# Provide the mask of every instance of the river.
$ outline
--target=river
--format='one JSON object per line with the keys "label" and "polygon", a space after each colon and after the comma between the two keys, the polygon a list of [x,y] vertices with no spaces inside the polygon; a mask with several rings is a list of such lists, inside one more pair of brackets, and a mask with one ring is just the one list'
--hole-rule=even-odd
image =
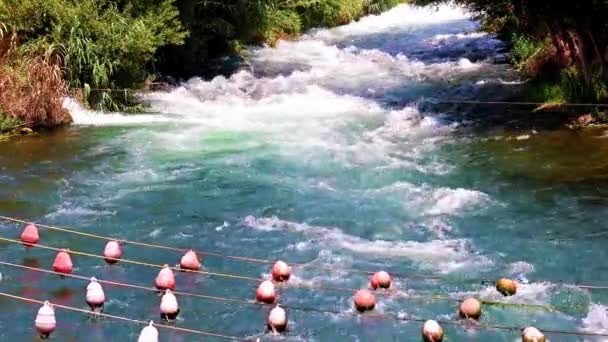
{"label": "river", "polygon": [[[368,275],[344,269],[384,270],[423,278],[395,279],[393,296],[379,298],[378,312],[422,319],[457,320],[457,303],[441,300],[413,300],[411,296],[477,296],[489,300],[558,306],[559,312],[509,306],[485,306],[482,321],[487,324],[608,333],[607,290],[583,290],[572,284],[608,285],[605,219],[608,214],[608,146],[604,129],[577,131],[533,127],[507,107],[438,106],[437,99],[507,99],[520,82],[505,61],[502,43],[484,34],[462,9],[441,6],[435,10],[402,5],[388,12],[337,28],[313,30],[296,41],[280,42],[276,48],[251,49],[247,67],[231,76],[209,80],[193,79],[170,92],[156,92],[144,96],[151,112],[141,115],[103,114],[82,109],[70,101],[65,102],[75,119],[73,127],[38,136],[0,141],[0,213],[120,238],[248,257],[306,263],[315,267],[294,269],[293,284],[349,288],[367,287]],[[419,341],[420,324],[353,315],[350,292],[281,287],[281,303],[341,312],[333,313],[289,311],[290,329],[286,341]],[[237,336],[264,338],[267,308],[178,296],[181,310],[178,326]],[[2,266],[1,291],[83,308],[86,282]],[[55,341],[135,341],[141,326],[57,310],[59,325]],[[152,292],[108,286],[105,312],[145,320],[158,318],[158,299]],[[239,299],[253,299],[255,282],[212,276],[177,274],[178,290]],[[121,263],[110,267],[95,259],[74,255],[75,273],[141,285],[152,285],[157,269]],[[2,340],[32,340],[36,306],[1,298],[0,333]],[[269,265],[206,256],[202,261],[207,271],[267,278]],[[21,245],[2,244],[0,260],[50,269],[54,253],[39,248],[25,252]],[[519,332],[444,326],[449,341],[516,341]],[[105,242],[42,229],[42,244],[100,254]],[[127,245],[124,257],[158,264],[179,262],[180,253]],[[528,279],[514,297],[504,298],[479,280],[503,277]],[[196,341],[197,335],[161,330],[161,341]],[[18,238],[21,226],[2,222],[2,237]],[[552,341],[602,341],[578,336],[549,335]]]}

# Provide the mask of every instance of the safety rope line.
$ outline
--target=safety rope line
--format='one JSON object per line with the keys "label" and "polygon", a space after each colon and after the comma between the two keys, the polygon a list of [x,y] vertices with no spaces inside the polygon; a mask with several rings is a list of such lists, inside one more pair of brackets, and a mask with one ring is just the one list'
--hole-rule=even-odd
{"label": "safety rope line", "polygon": [[[0,215],[0,219],[13,222],[25,224],[34,224],[39,227],[83,236],[108,241],[115,240],[127,244],[144,247],[168,250],[180,252],[186,252],[191,249],[168,246],[136,241],[122,239],[79,231],[72,229],[48,225]],[[203,256],[209,256],[240,261],[264,264],[274,264],[276,260],[263,259],[257,258],[229,255],[225,255],[217,252],[193,250],[194,252]],[[374,274],[375,271],[357,269],[353,268],[342,268],[338,269],[330,267],[312,265],[308,263],[289,263],[290,266],[298,268],[306,268],[322,270],[333,272],[342,271],[352,273],[360,273],[370,275]],[[432,279],[439,280],[444,278],[439,276],[427,275],[417,275],[397,273],[391,272],[391,276],[403,279]]]}
{"label": "safety rope line", "polygon": [[[192,329],[157,323],[153,323],[153,326],[166,329],[196,334],[211,337],[213,337],[231,340],[244,341],[252,341],[251,339],[215,333],[199,330]],[[118,320],[144,325],[148,325],[150,323],[145,321],[104,313],[96,313],[97,316]],[[15,295],[2,292],[0,292],[0,296],[32,303],[40,304],[44,304],[44,301]],[[50,303],[53,307],[60,308],[65,310],[88,314],[91,314],[91,311],[87,310],[64,305],[54,303]]]}
{"label": "safety rope line", "polygon": [[[42,224],[15,218],[0,215],[0,220],[26,224],[34,224],[39,227],[98,239],[108,241],[118,241],[127,244],[138,246],[182,252],[188,252],[190,249],[154,244],[136,241],[114,238],[106,236],[83,232],[71,229]],[[337,268],[313,265],[306,263],[288,263],[292,267],[296,267],[323,270],[331,272],[342,272],[358,273],[370,275],[374,274],[374,271],[364,270],[352,268]],[[256,263],[273,264],[274,260],[228,255],[215,252],[192,250],[197,254],[215,257]],[[392,277],[403,279],[444,280],[445,277],[429,275],[416,275],[390,272]],[[568,284],[562,281],[561,283],[583,289],[594,290],[607,290],[608,286],[604,285],[572,284]],[[495,284],[495,280],[480,279],[480,284]],[[333,288],[333,290],[340,291],[354,291],[354,289],[340,288]],[[263,279],[248,277],[244,277],[250,280],[262,281]],[[208,271],[207,275],[216,275],[220,276],[220,273],[216,274]],[[244,276],[234,276],[238,278]],[[117,259],[121,261],[126,259]]]}
{"label": "safety rope line", "polygon": [[[455,326],[467,329],[486,330],[521,331],[523,327],[491,324],[487,324],[471,321],[456,321],[438,320],[439,325],[446,325]],[[240,341],[253,341],[250,339],[210,332],[154,323],[154,326],[162,328],[191,333],[207,336]],[[608,333],[598,333],[549,329],[537,328],[544,333],[564,335],[594,337],[608,337]],[[411,317],[405,317],[372,312],[360,314],[367,317],[382,318],[390,318],[399,321],[414,323],[422,323],[427,320]],[[149,322],[120,316],[103,313],[97,313],[98,316],[145,325],[149,324]],[[11,294],[0,292],[0,296],[24,301],[32,303],[44,304],[43,301]],[[57,304],[51,303],[51,306],[81,313],[92,314],[88,310]],[[322,310],[312,309],[315,311],[340,315],[355,315],[352,313],[346,312],[342,312],[335,310]]]}
{"label": "safety rope line", "polygon": [[477,104],[500,105],[529,106],[534,106],[551,105],[567,107],[608,107],[608,104],[604,103],[561,103],[539,102],[513,101],[492,101],[470,100],[465,100],[449,99],[441,100],[435,99],[427,98],[422,100],[422,102],[429,102],[441,104]]}
{"label": "safety rope line", "polygon": [[[60,248],[38,244],[33,245],[37,247],[58,252],[65,251],[69,254],[90,257],[100,259],[107,259],[142,266],[158,268],[164,268],[164,265],[149,263],[135,260],[120,258],[113,258],[65,248]],[[178,267],[168,266],[167,267],[175,271],[198,274],[242,280],[257,282],[265,281],[266,279],[239,275],[216,272],[211,272],[199,270],[186,270]],[[332,291],[353,293],[359,289],[342,287],[316,286],[299,283],[299,284],[292,283],[288,285],[280,285],[296,288],[302,288],[312,290]],[[24,242],[18,240],[0,237],[0,241],[21,244]],[[378,294],[382,296],[390,296],[389,292]]]}
{"label": "safety rope line", "polygon": [[[250,300],[215,296],[193,293],[178,291],[172,291],[174,294],[187,297],[191,297],[209,300],[238,303],[239,304],[266,306],[266,304]],[[550,306],[535,304],[512,303],[496,301],[480,300],[482,304],[493,306],[508,306],[529,309],[538,309],[553,312],[567,311],[568,307]],[[0,265],[23,269],[70,278],[86,281],[90,281],[92,277],[74,274],[67,274],[50,270],[0,261]],[[460,303],[464,300],[443,295],[433,295],[429,296],[419,295],[410,295],[401,297],[406,300],[417,300],[444,301]],[[132,284],[112,281],[96,278],[98,283],[144,290],[157,293],[159,290],[153,287]],[[303,311],[332,312],[328,310],[314,308],[300,307],[281,304],[281,306],[294,310]]]}
{"label": "safety rope line", "polygon": [[[0,215],[0,220],[26,224],[34,224],[39,227],[62,232],[84,236],[106,241],[118,241],[122,243],[143,247],[161,249],[180,252],[186,252],[190,250],[189,248],[182,248],[129,240],[114,238],[107,236],[83,232],[71,229],[48,225],[11,217]],[[288,263],[292,267],[296,267],[323,270],[330,272],[339,272],[358,273],[370,275],[374,274],[374,271],[364,270],[352,268],[335,268],[322,266],[312,265],[308,263]],[[192,250],[197,254],[227,259],[266,264],[275,264],[274,260],[245,257],[241,256],[227,255],[215,252]],[[391,276],[396,278],[405,279],[440,280],[444,280],[445,277],[429,275],[409,274],[390,272]],[[608,290],[608,286],[604,285],[570,284],[563,283],[569,285],[582,289],[593,290]],[[353,291],[356,289],[340,288],[333,288],[327,287],[326,290],[345,291]],[[494,284],[495,280],[482,279],[478,281],[482,284]],[[263,281],[264,279],[242,276],[233,276],[239,278],[243,277],[249,280]],[[203,274],[212,275],[223,276],[223,273],[218,273],[208,272]],[[300,287],[307,287],[302,284]],[[198,271],[188,271],[192,273]],[[121,261],[126,259],[117,259]],[[177,270],[183,271],[181,268]]]}

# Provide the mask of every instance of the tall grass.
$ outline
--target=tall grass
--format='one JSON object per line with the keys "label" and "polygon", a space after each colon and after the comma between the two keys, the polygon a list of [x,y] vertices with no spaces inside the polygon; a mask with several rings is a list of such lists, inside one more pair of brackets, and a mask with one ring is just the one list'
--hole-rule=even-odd
{"label": "tall grass", "polygon": [[39,56],[31,56],[24,58],[17,58],[14,47],[16,46],[16,35],[3,37],[0,46],[0,111],[8,122],[21,122],[30,127],[51,127],[72,122],[68,111],[62,107],[62,103],[68,89],[61,66],[61,61],[53,51],[48,51],[44,54]]}

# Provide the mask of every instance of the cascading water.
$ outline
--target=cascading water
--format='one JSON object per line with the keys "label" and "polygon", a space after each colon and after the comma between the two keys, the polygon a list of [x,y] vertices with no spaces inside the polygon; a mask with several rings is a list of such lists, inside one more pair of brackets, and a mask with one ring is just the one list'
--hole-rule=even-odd
{"label": "cascading water", "polygon": [[[66,100],[76,126],[44,138],[27,140],[8,148],[22,153],[0,155],[3,200],[0,204],[3,212],[123,238],[267,259],[281,259],[337,269],[334,273],[312,268],[296,270],[292,282],[347,287],[367,287],[367,275],[340,271],[345,268],[384,269],[394,272],[440,276],[445,280],[396,280],[397,295],[380,301],[379,311],[426,319],[457,320],[454,302],[408,300],[408,295],[477,295],[487,299],[572,307],[572,312],[557,313],[492,306],[484,308],[484,323],[602,331],[607,326],[603,293],[591,293],[562,284],[607,281],[596,239],[568,242],[574,225],[582,234],[593,233],[606,210],[593,201],[594,183],[577,182],[588,169],[562,170],[580,155],[573,147],[555,146],[566,133],[514,132],[499,128],[473,132],[459,110],[423,110],[425,101],[455,98],[506,97],[517,83],[517,77],[503,61],[502,43],[480,30],[463,10],[445,5],[435,10],[402,5],[388,12],[337,28],[313,30],[296,41],[281,41],[276,48],[252,48],[247,67],[228,78],[220,77],[207,81],[195,78],[170,91],[144,95],[151,112],[144,115],[109,114],[83,110],[74,101]],[[350,316],[291,311],[289,340],[346,340],[377,341],[418,339],[420,327],[416,324]],[[180,326],[253,337],[263,335],[266,309],[181,298]],[[7,291],[26,293],[81,307],[80,288],[83,284],[7,269],[3,283]],[[228,279],[179,274],[179,290],[238,298],[253,298],[253,284]],[[157,300],[137,291],[118,289],[108,291],[105,311],[140,319],[154,317]],[[150,286],[156,271],[122,264],[111,267],[83,258],[76,259],[77,273]],[[351,312],[350,293],[329,292],[282,288],[282,303]],[[138,331],[126,325],[87,322],[77,325],[78,317],[64,317],[70,326],[59,338],[80,340],[91,334],[81,326],[93,326],[95,339],[115,340],[134,339]],[[207,257],[203,263],[208,270],[255,276],[268,275],[267,266]],[[451,341],[512,341],[517,333],[500,331],[469,331],[456,327],[444,327]],[[477,280],[524,276],[532,280],[515,297],[505,299]],[[55,234],[43,237],[45,243],[98,253],[103,249],[103,242]],[[173,253],[130,247],[124,251],[132,258],[161,264],[179,260]],[[30,311],[23,307],[6,307],[0,315],[29,324]],[[0,319],[0,337],[30,336]],[[20,246],[5,246],[0,255],[10,261],[20,261]],[[37,251],[22,262],[45,264],[49,253]],[[193,337],[176,333],[166,340],[189,341]],[[557,337],[558,341],[578,341],[577,337]],[[591,134],[589,145],[599,137]]]}

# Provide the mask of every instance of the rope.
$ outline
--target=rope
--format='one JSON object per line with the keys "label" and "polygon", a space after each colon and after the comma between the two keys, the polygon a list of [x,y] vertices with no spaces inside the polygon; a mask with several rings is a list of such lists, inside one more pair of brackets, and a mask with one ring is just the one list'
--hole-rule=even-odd
{"label": "rope", "polygon": [[[155,264],[129,259],[104,257],[104,256],[73,250],[68,250],[60,248],[38,244],[34,245],[40,248],[58,252],[64,250],[65,250],[70,254],[102,259],[108,259],[141,266],[160,268],[164,268],[164,265]],[[261,282],[266,279],[216,272],[185,270],[177,267],[167,266],[169,268],[175,271],[179,271],[227,278],[250,281]],[[341,287],[317,286],[302,284],[290,284],[289,287],[330,291],[347,292],[354,293],[357,289]],[[0,241],[21,244],[23,241],[0,237]],[[382,296],[389,296],[391,293],[378,293]]]}
{"label": "rope", "polygon": [[[213,296],[186,292],[178,291],[172,291],[174,294],[187,297],[191,297],[209,300],[238,303],[239,304],[265,306],[265,304],[253,301],[242,299]],[[566,311],[566,307],[561,308],[556,306],[549,306],[534,304],[511,303],[495,301],[485,301],[481,300],[482,304],[496,306],[511,306],[525,308],[541,309],[550,312]],[[50,270],[0,261],[0,265],[23,269],[77,279],[85,281],[90,281],[91,277],[73,274],[67,274]],[[157,293],[158,289],[151,287],[99,279],[96,278],[99,283],[148,291]],[[464,300],[442,295],[433,295],[431,296],[413,296],[403,297],[404,299],[419,300],[428,300],[435,301],[439,300],[459,303]],[[313,311],[327,313],[335,313],[330,310],[304,307],[288,306],[281,304],[281,306],[294,310],[305,311]]]}
{"label": "rope", "polygon": [[[15,218],[0,215],[0,220],[26,224],[34,224],[39,227],[88,237],[108,241],[115,240],[123,243],[137,246],[183,252],[187,252],[189,249],[161,245],[129,240],[119,239],[106,236],[78,231],[71,229],[36,223]],[[216,252],[192,250],[197,254],[227,259],[264,264],[275,264],[273,260],[230,255],[226,255]],[[371,275],[375,273],[374,271],[350,268],[336,268],[321,266],[311,265],[307,263],[290,263],[289,265],[293,267],[316,269],[332,272],[341,271],[352,273],[357,273]],[[411,275],[390,272],[392,277],[403,279],[414,279],[437,280],[445,279],[440,276],[424,275]],[[212,276],[222,276],[240,278],[244,278],[247,280],[263,281],[264,279],[219,273],[200,271],[187,271],[201,273]],[[583,289],[594,290],[607,290],[608,286],[602,285],[572,284],[572,286]],[[341,291],[356,291],[356,289],[323,287],[317,287],[307,286],[313,288]],[[494,284],[495,280],[481,279],[480,284]],[[149,264],[147,266],[162,267],[158,265]],[[94,256],[98,258],[106,258],[96,255]],[[119,259],[128,262],[132,262],[125,259]],[[302,284],[298,287],[308,287]],[[137,261],[131,263],[145,263]],[[177,268],[171,268],[179,270],[184,271]],[[559,282],[566,284],[564,281]],[[0,238],[1,241],[5,238]],[[15,242],[15,239],[10,242]]]}
{"label": "rope", "polygon": [[[426,99],[422,100],[426,102],[431,102],[441,104],[476,104],[499,105],[529,106],[540,106],[549,104],[553,103],[539,102],[511,101],[492,101],[470,100],[464,100],[448,99],[444,100]],[[558,106],[569,107],[608,107],[608,104],[598,103],[554,103]]]}
{"label": "rope", "polygon": [[[213,337],[231,340],[244,341],[251,341],[249,339],[204,331],[185,328],[178,327],[170,325],[160,324],[154,323],[155,328],[156,327],[183,332],[191,333],[211,337]],[[103,313],[98,313],[97,316],[118,320],[144,325],[148,325],[149,322],[125,317]],[[2,292],[0,292],[0,296],[32,303],[40,304],[44,304],[44,301],[10,294]],[[88,310],[52,303],[51,303],[53,307],[55,307],[70,311],[88,314],[92,314]]]}
{"label": "rope", "polygon": [[[460,327],[468,329],[488,330],[521,331],[523,327],[500,325],[486,324],[469,321],[464,322],[440,320],[436,321],[441,325],[448,325]],[[249,339],[197,330],[161,324],[153,324],[157,327],[207,336],[242,341],[250,341]],[[544,333],[552,334],[593,337],[608,337],[608,333],[581,332],[538,328]],[[421,323],[425,322],[425,319],[409,317],[401,317],[393,315],[389,316],[382,313],[366,313],[365,316],[370,317],[384,318],[389,317],[399,321]],[[149,322],[113,315],[102,313],[98,313],[99,316],[138,324],[147,325]],[[0,296],[24,301],[32,303],[42,304],[45,302],[38,300],[14,295],[6,293],[0,292]],[[57,304],[52,304],[53,306],[67,310],[88,314],[92,313],[88,310]],[[350,314],[334,310],[321,310],[310,308],[313,311],[321,311],[326,313],[343,314]]]}
{"label": "rope", "polygon": [[[106,236],[83,232],[71,229],[36,223],[20,219],[0,215],[0,219],[7,221],[25,224],[35,224],[39,227],[83,236],[107,241],[114,240],[137,246],[175,251],[180,252],[186,252],[190,249],[167,246],[136,241],[113,238]],[[241,261],[264,264],[275,264],[273,260],[248,257],[227,255],[216,252],[206,251],[200,251],[194,250],[194,252],[201,255]],[[372,275],[375,271],[347,268],[338,269],[329,267],[311,265],[307,263],[289,263],[293,267],[315,269],[333,272],[342,271],[352,273],[358,273]],[[391,272],[391,276],[403,279],[443,279],[439,276],[425,275],[410,275],[399,273],[395,273]]]}

